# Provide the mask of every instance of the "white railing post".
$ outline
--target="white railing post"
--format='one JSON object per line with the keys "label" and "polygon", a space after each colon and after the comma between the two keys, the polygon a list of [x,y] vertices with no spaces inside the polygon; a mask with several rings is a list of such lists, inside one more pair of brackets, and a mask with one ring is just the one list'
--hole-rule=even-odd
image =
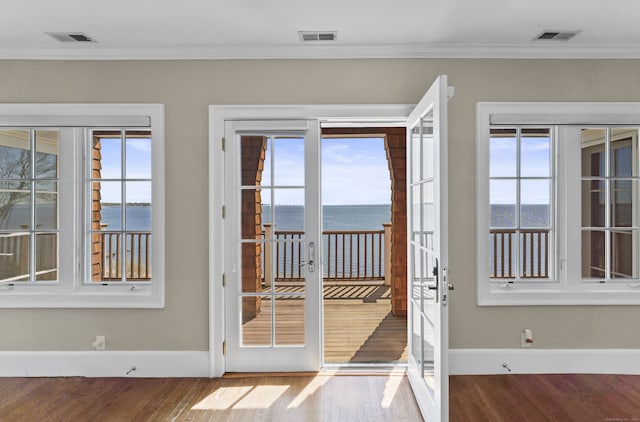
{"label": "white railing post", "polygon": [[384,231],[384,284],[390,287],[391,283],[391,223],[383,223]]}
{"label": "white railing post", "polygon": [[272,277],[272,244],[271,240],[273,231],[271,223],[264,223],[264,235],[265,243],[263,244],[264,252],[264,279],[265,287],[271,287]]}

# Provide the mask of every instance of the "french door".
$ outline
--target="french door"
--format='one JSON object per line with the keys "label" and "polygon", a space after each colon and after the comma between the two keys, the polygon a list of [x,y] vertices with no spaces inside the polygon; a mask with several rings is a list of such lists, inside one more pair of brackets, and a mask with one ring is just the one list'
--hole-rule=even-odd
{"label": "french door", "polygon": [[448,421],[448,326],[447,237],[447,101],[448,89],[446,76],[439,76],[410,115],[407,122],[408,229],[408,296],[408,377],[423,415],[427,421]]}
{"label": "french door", "polygon": [[321,283],[320,244],[319,159],[318,121],[313,120],[288,121],[225,121],[225,203],[228,210],[225,214],[225,239],[229,240],[226,255],[226,371],[259,372],[292,371],[311,371],[320,369]]}
{"label": "french door", "polygon": [[[221,242],[226,284],[224,305],[226,354],[223,371],[233,372],[315,371],[321,367],[321,264],[319,140],[319,118],[344,122],[361,118],[389,118],[388,111],[394,107],[309,107],[286,108],[249,107],[244,111],[238,108],[220,109],[219,114],[256,116],[261,114],[293,116],[299,119],[287,121],[268,120],[256,121],[224,119],[225,150],[224,155],[224,238]],[[408,304],[408,377],[423,414],[428,421],[446,421],[448,417],[448,285],[446,277],[447,255],[447,77],[441,75],[410,114],[392,115],[394,123],[406,119],[407,130]],[[223,120],[214,116],[214,123]]]}

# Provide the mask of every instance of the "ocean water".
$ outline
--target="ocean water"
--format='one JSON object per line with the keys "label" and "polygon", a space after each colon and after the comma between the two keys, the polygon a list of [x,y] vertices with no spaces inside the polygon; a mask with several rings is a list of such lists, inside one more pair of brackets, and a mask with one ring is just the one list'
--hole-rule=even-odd
{"label": "ocean water", "polygon": [[[384,204],[382,205],[339,205],[323,206],[323,212],[322,230],[383,230],[382,224],[390,222],[391,216],[391,204]],[[274,211],[277,230],[302,230],[304,225],[304,208],[301,206],[276,206]],[[271,207],[264,204],[262,216],[263,223],[271,223]]]}

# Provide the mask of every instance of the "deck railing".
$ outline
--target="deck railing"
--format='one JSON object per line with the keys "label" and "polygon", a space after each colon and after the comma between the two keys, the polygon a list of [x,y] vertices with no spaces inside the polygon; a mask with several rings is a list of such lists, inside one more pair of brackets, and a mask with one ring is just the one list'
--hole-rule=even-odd
{"label": "deck railing", "polygon": [[[126,279],[130,281],[146,281],[151,279],[151,232],[128,232],[124,233],[112,232],[101,232],[101,256],[102,280],[107,281],[122,280],[123,276],[122,272],[123,270],[121,248],[124,248],[124,267]],[[121,241],[124,234],[124,242]]]}
{"label": "deck railing", "polygon": [[[491,229],[490,234],[490,278],[516,278],[516,272],[518,278],[548,278],[549,274],[549,229],[518,229],[520,239],[516,240],[516,229]],[[519,271],[516,271],[516,241],[518,242],[519,256]]]}
{"label": "deck railing", "polygon": [[[385,230],[363,230],[359,231],[323,231],[322,236],[322,254],[323,258],[322,269],[324,279],[339,281],[380,280],[385,280],[385,250],[389,247],[385,245]],[[279,281],[294,281],[303,279],[306,265],[304,237],[304,231],[273,231],[275,246],[266,243],[264,247],[264,273],[266,280],[270,279],[272,271],[275,279]],[[272,233],[267,225],[265,236],[270,239]]]}
{"label": "deck railing", "polygon": [[[20,281],[29,281],[30,277],[30,248],[31,234],[28,232],[15,232],[17,233],[4,234],[0,235],[0,281],[5,282]],[[57,264],[58,258],[57,247],[57,234],[53,233],[39,233],[35,235],[35,276],[37,281],[49,281],[57,279]]]}

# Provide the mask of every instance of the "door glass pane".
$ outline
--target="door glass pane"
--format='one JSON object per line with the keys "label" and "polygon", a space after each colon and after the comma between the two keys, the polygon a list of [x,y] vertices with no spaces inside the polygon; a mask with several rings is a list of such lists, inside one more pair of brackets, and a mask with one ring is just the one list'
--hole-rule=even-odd
{"label": "door glass pane", "polygon": [[273,140],[273,170],[275,186],[304,186],[304,171],[305,165],[304,142],[304,138],[290,138],[278,137]]}
{"label": "door glass pane", "polygon": [[122,149],[121,130],[116,131],[94,131],[93,147],[92,151],[93,155],[93,173],[92,177],[96,179],[123,179],[122,168]]}
{"label": "door glass pane", "polygon": [[[241,186],[261,186],[264,180],[263,178],[264,162],[266,158],[267,140],[267,136],[242,136],[240,140],[240,151]],[[266,185],[270,184],[267,180]]]}
{"label": "door glass pane", "polygon": [[421,312],[419,308],[416,304],[412,302],[409,306],[412,306],[412,317],[410,321],[410,333],[412,346],[411,355],[420,368],[422,364],[422,337],[421,316]]}
{"label": "door glass pane", "polygon": [[490,177],[517,177],[517,141],[515,129],[495,129],[491,129],[490,146]]}
{"label": "door glass pane", "polygon": [[420,170],[421,168],[420,164],[422,156],[421,144],[421,136],[419,127],[413,127],[411,133],[411,176],[411,182],[414,183],[422,179],[422,175]]}
{"label": "door glass pane", "polygon": [[434,147],[435,145],[433,137],[433,126],[430,114],[426,119],[422,119],[423,127],[422,150],[422,180],[433,178],[434,174],[434,153],[435,155]]}
{"label": "door glass pane", "polygon": [[241,296],[242,327],[241,330],[242,334],[241,341],[243,346],[270,346],[272,343],[272,315],[271,296]]}
{"label": "door glass pane", "polygon": [[582,278],[604,278],[606,274],[605,269],[605,241],[606,231],[601,231],[583,230],[582,235]]}
{"label": "door glass pane", "polygon": [[283,296],[274,296],[275,308],[275,345],[303,345],[305,342],[305,309],[304,302],[305,298],[303,295]]}
{"label": "door glass pane", "polygon": [[433,388],[434,364],[435,354],[434,356],[435,337],[434,328],[432,322],[427,318],[423,318],[423,337],[422,335],[423,343],[423,376],[427,382],[426,383],[428,387]]}
{"label": "door glass pane", "polygon": [[275,256],[274,269],[275,283],[277,287],[286,286],[293,288],[304,285],[306,269],[308,264],[305,259],[305,249],[306,245],[301,240],[304,235],[297,233],[278,233],[278,239],[275,243]]}
{"label": "door glass pane", "polygon": [[270,224],[271,210],[269,205],[270,197],[270,189],[243,189],[241,193],[241,235],[242,239],[247,239],[258,240],[263,239],[263,234],[265,230],[265,224]]}
{"label": "door glass pane", "polygon": [[634,177],[638,176],[638,169],[637,163],[634,163],[634,150],[637,155],[638,147],[638,129],[632,128],[611,128],[611,153],[610,155],[611,177]]}
{"label": "door glass pane", "polygon": [[436,222],[435,207],[435,193],[434,191],[435,183],[433,180],[427,181],[422,184],[423,197],[422,208],[422,222],[423,226],[422,230],[423,236],[422,244],[426,246],[428,238],[433,236]]}
{"label": "door glass pane", "polygon": [[259,242],[243,242],[241,245],[241,259],[242,263],[241,272],[241,291],[244,293],[254,293],[263,291],[263,280],[264,256],[265,248],[263,243]]}

